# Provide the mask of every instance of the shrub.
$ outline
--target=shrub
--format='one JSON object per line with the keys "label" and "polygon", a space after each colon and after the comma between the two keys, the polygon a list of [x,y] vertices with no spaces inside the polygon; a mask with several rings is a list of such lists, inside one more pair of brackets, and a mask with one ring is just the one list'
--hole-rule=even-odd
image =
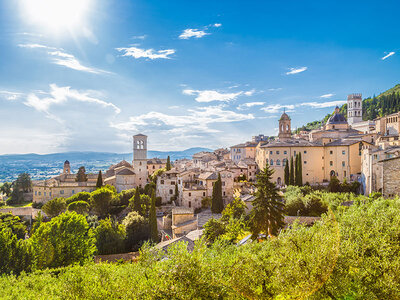
{"label": "shrub", "polygon": [[[27,231],[27,229],[25,223],[17,216],[15,216],[10,213],[0,213],[0,230],[5,229],[9,229],[18,239],[22,239],[24,238]],[[1,242],[0,244],[0,249],[1,247]]]}
{"label": "shrub", "polygon": [[84,201],[89,203],[90,201],[91,194],[88,192],[80,192],[66,199],[66,204],[68,205],[73,202],[80,201]]}
{"label": "shrub", "polygon": [[111,190],[106,187],[103,187],[91,193],[90,203],[93,210],[99,217],[103,217],[109,213],[109,211],[114,194]]}
{"label": "shrub", "polygon": [[162,197],[156,197],[155,204],[156,207],[160,207],[162,204]]}
{"label": "shrub", "polygon": [[126,238],[126,251],[134,251],[138,250],[145,240],[150,239],[150,229],[149,224],[147,219],[140,215],[135,211],[129,213],[125,218],[122,223],[125,227],[127,237]]}
{"label": "shrub", "polygon": [[88,205],[90,204],[85,201],[77,201],[70,203],[68,206],[68,210],[70,211],[74,211],[79,214],[84,214],[88,213],[90,206]]}
{"label": "shrub", "polygon": [[115,221],[114,221],[109,218],[99,221],[99,225],[94,230],[94,234],[96,241],[96,245],[98,252],[100,255],[120,253],[124,251],[124,243],[126,235],[125,227],[121,224],[119,224]]}
{"label": "shrub", "polygon": [[45,203],[42,208],[43,212],[45,212],[47,216],[48,216],[51,218],[56,216],[60,214],[66,210],[67,206],[65,200],[66,199],[59,197],[61,198],[55,198]]}

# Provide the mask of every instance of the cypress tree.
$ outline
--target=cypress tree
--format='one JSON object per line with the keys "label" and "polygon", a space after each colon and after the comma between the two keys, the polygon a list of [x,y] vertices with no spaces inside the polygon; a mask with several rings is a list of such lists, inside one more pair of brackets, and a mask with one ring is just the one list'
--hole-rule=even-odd
{"label": "cypress tree", "polygon": [[178,200],[179,196],[179,193],[178,186],[179,185],[175,184],[175,200]]}
{"label": "cypress tree", "polygon": [[171,170],[170,156],[167,157],[166,169],[167,171]]}
{"label": "cypress tree", "polygon": [[289,180],[289,185],[293,185],[295,184],[294,177],[294,172],[295,172],[294,168],[293,157],[291,157],[290,165]]}
{"label": "cypress tree", "polygon": [[303,186],[302,171],[302,157],[301,153],[299,153],[298,166],[298,186]]}
{"label": "cypress tree", "polygon": [[294,168],[294,185],[299,186],[298,181],[299,180],[298,175],[298,157],[299,157],[297,153],[295,157]]}
{"label": "cypress tree", "polygon": [[139,213],[141,212],[141,205],[140,194],[139,187],[137,187],[135,193],[134,197],[133,210]]}
{"label": "cypress tree", "polygon": [[284,172],[284,181],[286,186],[289,186],[290,182],[290,176],[289,167],[289,163],[287,160],[285,165]]}
{"label": "cypress tree", "polygon": [[96,186],[97,188],[101,188],[103,185],[102,174],[101,169],[98,174],[98,176]]}
{"label": "cypress tree", "polygon": [[158,235],[157,222],[156,214],[155,201],[155,191],[153,190],[151,198],[151,205],[149,215],[149,222],[150,228],[151,240],[156,243],[157,243],[159,239]]}
{"label": "cypress tree", "polygon": [[216,182],[215,182],[213,186],[212,201],[211,209],[212,213],[221,213],[223,209],[222,187],[222,183],[220,174],[218,174],[218,178]]}
{"label": "cypress tree", "polygon": [[264,233],[269,236],[276,236],[278,233],[280,228],[283,228],[284,224],[284,205],[278,193],[279,190],[276,185],[272,180],[272,175],[274,171],[267,165],[265,169],[260,172],[257,176],[255,199],[252,201],[253,207],[250,213],[250,229],[253,239],[257,239],[260,233]]}
{"label": "cypress tree", "polygon": [[88,180],[87,177],[85,169],[84,165],[83,167],[82,165],[79,169],[77,174],[76,177],[75,181],[78,182],[86,182]]}

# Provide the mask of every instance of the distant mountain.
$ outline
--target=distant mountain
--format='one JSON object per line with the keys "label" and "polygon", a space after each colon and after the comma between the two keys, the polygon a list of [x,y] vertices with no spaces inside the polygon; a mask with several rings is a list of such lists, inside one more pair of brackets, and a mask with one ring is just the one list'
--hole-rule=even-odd
{"label": "distant mountain", "polygon": [[[80,166],[85,166],[87,173],[94,172],[96,173],[100,170],[104,171],[108,169],[110,165],[114,164],[122,160],[132,161],[133,157],[133,153],[124,153],[92,152],[66,152],[62,153],[57,153],[41,155],[37,154],[20,154],[0,155],[0,182],[11,181],[15,180],[20,173],[26,172],[31,174],[32,179],[46,179],[61,173],[62,171],[64,160],[70,160],[72,171],[75,173]],[[203,151],[214,151],[207,148],[196,147],[187,149],[182,151],[148,151],[148,158],[167,158],[169,155],[172,161],[185,158],[191,158],[193,154]]]}
{"label": "distant mountain", "polygon": [[[362,103],[363,107],[363,120],[372,120],[378,117],[386,116],[386,115],[400,111],[400,84],[398,84],[390,89],[376,96],[371,97],[364,99]],[[324,124],[333,113],[332,114],[328,114],[321,120],[310,122],[303,126],[297,129],[297,131],[304,130],[311,130],[319,128],[323,124]],[[343,104],[340,108],[340,112],[347,118],[347,104]]]}

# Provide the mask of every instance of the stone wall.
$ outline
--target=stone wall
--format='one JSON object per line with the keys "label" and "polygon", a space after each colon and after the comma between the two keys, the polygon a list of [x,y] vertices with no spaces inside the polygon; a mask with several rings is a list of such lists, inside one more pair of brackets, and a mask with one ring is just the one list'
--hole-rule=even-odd
{"label": "stone wall", "polygon": [[400,157],[389,159],[382,161],[383,167],[383,193],[384,197],[391,197],[396,195],[400,195]]}

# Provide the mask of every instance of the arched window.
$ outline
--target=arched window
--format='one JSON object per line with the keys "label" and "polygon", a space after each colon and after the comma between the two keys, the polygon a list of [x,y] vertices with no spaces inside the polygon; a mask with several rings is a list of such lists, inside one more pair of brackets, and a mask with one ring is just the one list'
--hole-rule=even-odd
{"label": "arched window", "polygon": [[272,167],[273,163],[273,159],[270,159],[270,164]]}
{"label": "arched window", "polygon": [[286,127],[286,131],[289,131],[289,125],[287,123]]}
{"label": "arched window", "polygon": [[279,159],[277,159],[276,164],[276,165],[280,166],[281,163]]}
{"label": "arched window", "polygon": [[283,166],[286,166],[287,162],[287,159],[285,157],[283,160]]}

